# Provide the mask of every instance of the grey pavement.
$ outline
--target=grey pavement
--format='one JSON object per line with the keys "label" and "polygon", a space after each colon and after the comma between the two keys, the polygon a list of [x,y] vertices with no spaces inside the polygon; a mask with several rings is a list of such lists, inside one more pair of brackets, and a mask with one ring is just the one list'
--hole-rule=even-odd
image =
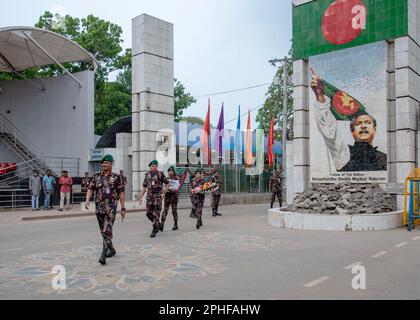
{"label": "grey pavement", "polygon": [[[194,219],[189,218],[189,210],[180,210],[180,231],[172,231],[172,217],[169,213],[165,231],[153,239],[149,238],[151,227],[143,212],[131,212],[123,223],[118,215],[114,230],[117,256],[107,260],[107,266],[100,266],[97,261],[101,250],[101,241],[95,216],[53,220],[25,221],[14,219],[0,219],[0,299],[175,299],[188,300],[195,299],[216,300],[255,299],[259,300],[296,299],[420,299],[420,229],[410,233],[404,229],[375,232],[321,232],[278,229],[267,225],[267,204],[256,205],[238,205],[222,207],[222,217],[213,218],[208,207],[204,213],[204,228],[196,231]],[[354,290],[351,285],[353,277],[351,265],[355,263],[363,265],[366,270],[367,290]],[[66,290],[53,290],[52,281],[55,276],[51,271],[55,265],[62,265],[66,271]]]}

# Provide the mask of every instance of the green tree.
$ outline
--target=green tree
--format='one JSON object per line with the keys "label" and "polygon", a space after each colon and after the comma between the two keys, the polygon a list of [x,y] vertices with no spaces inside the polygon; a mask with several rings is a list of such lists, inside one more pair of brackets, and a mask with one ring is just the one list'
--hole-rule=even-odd
{"label": "green tree", "polygon": [[[263,126],[265,135],[269,136],[270,125],[272,117],[274,116],[274,126],[275,140],[281,141],[283,135],[282,130],[283,116],[283,83],[284,67],[283,64],[278,67],[272,83],[269,88],[266,94],[266,100],[263,107],[259,110],[256,118],[257,122],[261,122]],[[293,86],[292,82],[293,64],[289,62],[288,67],[288,81],[286,85],[288,94],[288,125],[287,125],[289,132],[292,132],[293,126]],[[280,118],[280,124],[279,121],[279,116]]]}
{"label": "green tree", "polygon": [[176,79],[174,79],[175,83],[174,93],[175,101],[175,108],[174,112],[175,116],[175,121],[178,122],[181,120],[184,110],[186,109],[197,101],[194,97],[187,92],[184,86],[181,82]]}
{"label": "green tree", "polygon": [[182,121],[197,125],[204,125],[204,120],[198,117],[191,116],[189,117],[183,117],[180,119],[180,123]]}

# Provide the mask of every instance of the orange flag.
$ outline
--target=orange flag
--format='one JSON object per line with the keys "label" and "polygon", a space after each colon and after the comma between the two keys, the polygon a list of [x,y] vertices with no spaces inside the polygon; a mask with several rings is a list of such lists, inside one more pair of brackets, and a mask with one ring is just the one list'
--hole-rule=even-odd
{"label": "orange flag", "polygon": [[209,98],[208,105],[208,110],[205,121],[202,134],[201,141],[201,142],[202,164],[207,163],[207,165],[211,166],[211,161],[210,140],[209,138],[210,134],[210,129],[211,131],[210,124],[210,100]]}
{"label": "orange flag", "polygon": [[252,159],[253,161],[252,152],[252,144],[251,125],[250,111],[249,109],[248,116],[247,126],[246,139],[245,159],[245,162],[246,166],[252,166]]}
{"label": "orange flag", "polygon": [[269,166],[272,166],[274,163],[274,154],[273,150],[274,140],[274,118],[273,116],[271,121],[270,128],[270,129],[268,141],[268,152]]}

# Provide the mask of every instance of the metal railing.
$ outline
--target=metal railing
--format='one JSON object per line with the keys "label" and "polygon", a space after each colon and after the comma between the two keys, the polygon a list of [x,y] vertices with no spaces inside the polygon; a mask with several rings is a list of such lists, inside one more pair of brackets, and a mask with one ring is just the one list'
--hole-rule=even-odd
{"label": "metal railing", "polygon": [[42,152],[39,152],[40,149],[31,141],[9,120],[2,114],[0,114],[0,140],[14,152],[22,161],[30,163],[32,168],[37,170],[41,172],[45,172],[48,168],[42,161],[43,156]]}
{"label": "metal railing", "polygon": [[44,163],[54,172],[58,173],[64,170],[68,171],[69,175],[72,176],[80,176],[80,163],[81,159],[79,158],[56,157],[55,157],[43,157]]}
{"label": "metal railing", "polygon": [[0,189],[0,208],[5,209],[11,209],[15,210],[19,208],[31,207],[31,195],[28,189]]}
{"label": "metal railing", "polygon": [[[10,210],[14,211],[18,209],[29,208],[31,207],[31,194],[30,190],[26,189],[0,189],[0,210]],[[85,201],[86,195],[86,191],[80,192],[72,192],[70,201],[73,206],[81,203]],[[60,198],[58,190],[56,190],[52,196],[50,204],[57,208],[59,206]],[[39,197],[39,209],[43,208],[44,200],[44,195],[42,190]]]}

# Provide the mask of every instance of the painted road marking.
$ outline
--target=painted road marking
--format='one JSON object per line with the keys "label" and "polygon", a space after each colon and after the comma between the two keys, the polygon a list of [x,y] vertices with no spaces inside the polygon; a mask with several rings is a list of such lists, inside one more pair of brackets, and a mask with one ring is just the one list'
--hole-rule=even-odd
{"label": "painted road marking", "polygon": [[50,246],[59,246],[64,245],[71,244],[74,242],[72,241],[68,241],[66,242],[60,242],[47,245]]}
{"label": "painted road marking", "polygon": [[10,249],[0,250],[0,253],[3,253],[12,252],[24,250],[24,248],[12,248],[14,249]]}
{"label": "painted road marking", "polygon": [[328,279],[330,278],[325,276],[320,278],[316,280],[315,280],[312,282],[305,284],[304,287],[309,288],[313,287],[327,280],[330,280]]}
{"label": "painted road marking", "polygon": [[387,254],[387,252],[385,251],[378,253],[370,257],[373,258],[377,258]]}
{"label": "painted road marking", "polygon": [[420,236],[419,236],[412,238],[413,242],[414,241],[420,240]]}
{"label": "painted road marking", "polygon": [[364,264],[361,262],[356,262],[352,264],[343,268],[345,270],[351,270],[354,266],[358,266]]}
{"label": "painted road marking", "polygon": [[401,243],[395,246],[395,248],[400,248],[409,244],[406,242],[402,242],[404,243]]}

